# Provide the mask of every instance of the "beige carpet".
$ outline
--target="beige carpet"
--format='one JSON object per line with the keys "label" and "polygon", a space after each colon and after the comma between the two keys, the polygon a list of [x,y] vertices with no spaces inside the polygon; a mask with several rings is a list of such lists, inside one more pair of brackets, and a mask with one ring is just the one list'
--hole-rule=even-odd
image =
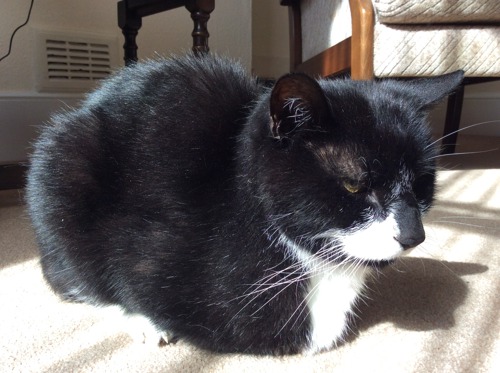
{"label": "beige carpet", "polygon": [[[213,354],[198,350],[182,341],[161,348],[134,340],[126,332],[126,322],[112,310],[97,309],[86,305],[63,303],[48,288],[41,275],[33,232],[21,201],[23,195],[18,191],[0,191],[0,372],[295,372],[500,372],[500,159],[498,151],[486,155],[486,165],[478,165],[476,169],[441,171],[439,175],[440,190],[435,208],[426,220],[428,238],[421,247],[380,276],[377,283],[371,285],[370,298],[360,311],[361,319],[352,337],[336,350],[312,356],[296,356],[280,358]],[[457,169],[457,163],[450,162],[449,166]]]}

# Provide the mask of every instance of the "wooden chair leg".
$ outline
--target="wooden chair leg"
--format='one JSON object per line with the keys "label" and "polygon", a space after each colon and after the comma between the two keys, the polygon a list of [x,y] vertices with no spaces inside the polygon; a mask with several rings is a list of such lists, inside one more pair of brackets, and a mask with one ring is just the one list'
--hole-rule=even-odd
{"label": "wooden chair leg", "polygon": [[124,50],[124,57],[125,65],[128,66],[136,63],[138,59],[137,55],[137,51],[138,47],[136,43],[136,38],[138,31],[142,25],[142,18],[133,12],[128,9],[126,4],[123,0],[118,2],[118,24],[121,29],[125,39],[125,42],[123,46]]}
{"label": "wooden chair leg", "polygon": [[192,48],[195,53],[207,53],[209,50],[208,42],[209,34],[207,27],[207,23],[210,17],[210,13],[214,10],[215,5],[213,0],[188,0],[185,6],[191,14],[191,17],[194,23],[194,29],[192,33],[193,41],[193,46]]}
{"label": "wooden chair leg", "polygon": [[350,4],[352,27],[351,56],[351,78],[357,80],[370,80],[374,78],[374,67],[373,62],[375,13],[372,0],[350,0]]}
{"label": "wooden chair leg", "polygon": [[448,97],[447,109],[444,129],[442,141],[442,154],[449,154],[454,153],[458,136],[458,132],[460,123],[462,108],[463,104],[464,90],[464,86],[462,83],[455,92]]}

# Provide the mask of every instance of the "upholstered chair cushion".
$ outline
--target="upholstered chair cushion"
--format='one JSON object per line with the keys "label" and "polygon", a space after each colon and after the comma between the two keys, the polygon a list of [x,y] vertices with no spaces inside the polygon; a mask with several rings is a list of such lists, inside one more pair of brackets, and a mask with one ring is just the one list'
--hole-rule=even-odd
{"label": "upholstered chair cushion", "polygon": [[[375,12],[374,47],[374,75],[380,77],[407,77],[434,75],[445,73],[458,69],[464,69],[468,77],[483,77],[500,76],[500,0],[373,0]],[[303,60],[304,61],[352,35],[349,0],[301,0]]]}
{"label": "upholstered chair cushion", "polygon": [[500,21],[500,1],[496,0],[421,0],[417,1],[399,0],[373,0],[377,13],[379,23],[398,23],[402,24],[415,23],[448,23],[477,22],[481,23],[488,22],[496,22]]}

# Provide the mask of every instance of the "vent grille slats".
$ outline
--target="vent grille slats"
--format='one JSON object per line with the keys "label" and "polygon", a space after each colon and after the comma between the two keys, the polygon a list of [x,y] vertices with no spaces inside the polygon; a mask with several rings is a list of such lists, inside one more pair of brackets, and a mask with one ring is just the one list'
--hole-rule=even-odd
{"label": "vent grille slats", "polygon": [[37,37],[37,44],[39,60],[37,67],[37,90],[42,91],[62,91],[83,92],[92,89],[98,82],[108,77],[117,65],[118,55],[117,51],[118,41],[116,37],[110,37],[66,32],[39,30]]}
{"label": "vent grille slats", "polygon": [[48,79],[81,80],[88,80],[90,81],[103,79],[111,73],[111,63],[109,46],[105,44],[97,43],[76,42],[57,39],[46,39],[46,53],[48,69]]}

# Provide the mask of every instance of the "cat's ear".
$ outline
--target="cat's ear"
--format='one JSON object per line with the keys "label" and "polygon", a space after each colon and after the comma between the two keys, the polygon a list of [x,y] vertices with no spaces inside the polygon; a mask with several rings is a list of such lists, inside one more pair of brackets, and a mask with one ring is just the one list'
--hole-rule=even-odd
{"label": "cat's ear", "polygon": [[328,103],[324,94],[318,82],[305,74],[297,73],[291,73],[280,78],[273,87],[270,99],[271,130],[274,137],[278,138],[289,137],[298,132],[303,131],[319,130],[322,123],[328,115]]}
{"label": "cat's ear", "polygon": [[463,70],[459,70],[454,72],[434,77],[416,79],[409,82],[409,87],[418,97],[421,102],[424,109],[431,107],[446,97],[459,87],[463,80],[464,74]]}

